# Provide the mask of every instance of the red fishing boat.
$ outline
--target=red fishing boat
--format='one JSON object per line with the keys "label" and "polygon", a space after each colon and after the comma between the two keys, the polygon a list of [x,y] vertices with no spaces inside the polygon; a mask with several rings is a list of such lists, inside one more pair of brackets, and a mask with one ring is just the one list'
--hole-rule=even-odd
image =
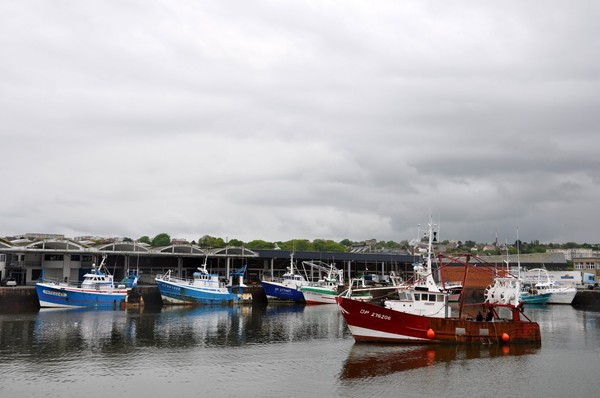
{"label": "red fishing boat", "polygon": [[[351,290],[347,291],[336,298],[337,303],[356,341],[361,342],[456,344],[505,344],[510,343],[541,342],[540,326],[525,316],[521,299],[521,284],[519,279],[511,277],[498,277],[494,266],[470,254],[454,257],[438,254],[437,272],[447,266],[463,266],[463,293],[457,307],[449,303],[449,293],[441,289],[435,281],[432,270],[433,244],[436,238],[435,225],[430,222],[428,235],[429,239],[428,248],[423,266],[415,269],[416,278],[412,283],[401,286],[389,298],[375,302],[367,302],[353,299]],[[475,290],[469,290],[469,273],[475,274],[488,271],[493,284],[480,289],[479,295]],[[469,271],[476,267],[477,271]],[[458,310],[458,314],[452,314]]]}

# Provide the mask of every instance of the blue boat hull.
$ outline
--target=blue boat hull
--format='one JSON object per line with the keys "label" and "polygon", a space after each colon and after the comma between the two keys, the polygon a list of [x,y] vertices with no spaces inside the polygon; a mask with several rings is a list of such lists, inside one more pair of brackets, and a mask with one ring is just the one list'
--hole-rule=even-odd
{"label": "blue boat hull", "polygon": [[36,284],[36,290],[41,308],[72,308],[95,307],[103,307],[107,308],[114,307],[118,307],[127,300],[127,291],[90,292],[83,289],[69,288],[58,286],[51,286],[44,284]]}
{"label": "blue boat hull", "polygon": [[304,296],[302,291],[293,288],[287,287],[277,283],[273,282],[261,281],[261,284],[267,297],[272,298],[284,300],[291,300],[297,302],[305,302]]}
{"label": "blue boat hull", "polygon": [[164,303],[172,304],[227,304],[236,302],[240,299],[238,295],[230,292],[224,293],[216,290],[196,288],[194,288],[166,281],[157,280],[157,285]]}
{"label": "blue boat hull", "polygon": [[521,297],[521,301],[525,304],[546,304],[548,301],[551,295],[551,293],[541,293],[543,294],[529,295],[522,295]]}

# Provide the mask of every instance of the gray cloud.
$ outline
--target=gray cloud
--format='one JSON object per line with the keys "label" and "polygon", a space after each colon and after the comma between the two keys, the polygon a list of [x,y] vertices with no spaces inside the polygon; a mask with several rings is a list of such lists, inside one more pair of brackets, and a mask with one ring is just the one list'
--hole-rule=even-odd
{"label": "gray cloud", "polygon": [[597,242],[595,208],[600,192],[598,148],[600,52],[597,48],[599,5],[579,0],[576,5],[555,1],[485,3],[469,2],[284,2],[196,1],[107,2],[41,1],[4,2],[0,7],[0,43],[4,56],[0,68],[0,143],[4,167],[0,168],[0,236],[36,231],[77,235],[92,234],[137,237],[165,232],[194,240],[205,234],[240,239],[285,240],[295,238],[403,240],[415,238],[417,224],[426,222],[429,210],[440,220],[442,238],[493,242],[497,230],[501,240],[515,241],[517,226],[523,240]]}

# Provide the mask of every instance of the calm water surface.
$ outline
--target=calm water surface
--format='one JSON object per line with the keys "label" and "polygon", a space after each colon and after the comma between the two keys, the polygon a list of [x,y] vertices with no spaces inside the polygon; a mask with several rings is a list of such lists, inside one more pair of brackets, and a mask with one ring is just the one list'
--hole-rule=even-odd
{"label": "calm water surface", "polygon": [[526,314],[541,324],[543,340],[541,346],[497,347],[432,347],[355,344],[335,306],[270,305],[262,307],[206,308],[164,308],[123,311],[83,310],[42,310],[38,312],[0,314],[0,397],[208,397],[423,397],[520,396],[529,397],[600,396],[600,312],[578,310],[568,306],[551,306],[527,309]]}

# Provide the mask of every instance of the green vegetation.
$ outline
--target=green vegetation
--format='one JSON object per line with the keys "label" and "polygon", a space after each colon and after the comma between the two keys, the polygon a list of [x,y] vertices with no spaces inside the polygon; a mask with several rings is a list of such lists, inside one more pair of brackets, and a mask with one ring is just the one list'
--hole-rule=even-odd
{"label": "green vegetation", "polygon": [[151,244],[154,247],[168,246],[171,242],[171,239],[169,235],[165,233],[162,233],[157,235],[152,239]]}
{"label": "green vegetation", "polygon": [[[332,240],[318,239],[311,241],[307,239],[295,239],[287,241],[281,241],[271,242],[258,239],[245,242],[238,239],[225,240],[222,238],[205,235],[197,240],[197,245],[206,249],[213,249],[229,247],[243,247],[253,250],[273,250],[278,249],[290,251],[347,252],[354,246],[364,246],[369,245],[371,250],[377,252],[412,252],[413,249],[409,241],[405,240],[399,242],[391,241],[379,241],[375,239],[359,242],[344,239],[338,242]],[[502,244],[497,246],[492,244],[478,243],[472,240],[460,241],[451,241],[445,240],[438,243],[438,249],[451,253],[473,252],[481,254],[494,255],[515,254],[545,253],[548,249],[566,249],[587,248],[600,249],[600,244],[594,244],[569,242],[562,244],[553,243],[543,244],[536,240],[530,242],[516,241],[507,245]],[[137,241],[152,245],[153,247],[168,246],[171,242],[170,236],[164,232],[151,239],[147,236],[143,236]]]}
{"label": "green vegetation", "polygon": [[267,250],[274,249],[277,247],[275,243],[271,242],[267,242],[263,240],[253,240],[244,245],[246,246],[245,247],[252,249],[262,249]]}
{"label": "green vegetation", "polygon": [[208,235],[204,235],[204,236],[198,239],[198,246],[202,247],[203,248],[222,248],[226,247],[226,245],[225,241],[221,238],[216,238]]}

